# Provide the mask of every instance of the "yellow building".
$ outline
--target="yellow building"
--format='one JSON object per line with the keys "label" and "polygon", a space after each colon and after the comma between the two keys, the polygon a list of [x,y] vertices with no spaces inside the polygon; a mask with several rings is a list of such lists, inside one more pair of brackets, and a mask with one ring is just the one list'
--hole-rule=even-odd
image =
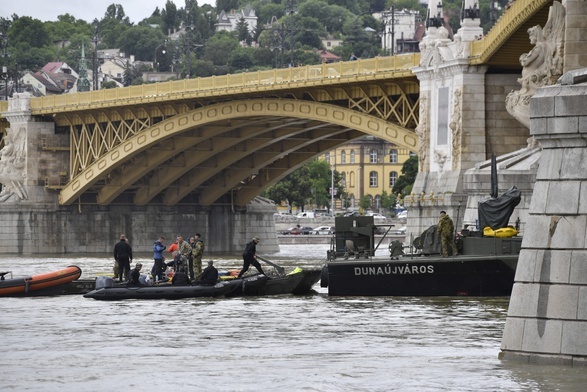
{"label": "yellow building", "polygon": [[367,136],[330,151],[323,155],[324,159],[342,175],[342,184],[348,195],[348,200],[342,200],[335,199],[335,210],[345,210],[349,208],[359,208],[359,201],[364,196],[369,196],[372,201],[372,209],[376,211],[381,207],[381,193],[386,190],[388,196],[392,194],[392,189],[400,175],[403,164],[414,152],[378,138],[371,136]]}

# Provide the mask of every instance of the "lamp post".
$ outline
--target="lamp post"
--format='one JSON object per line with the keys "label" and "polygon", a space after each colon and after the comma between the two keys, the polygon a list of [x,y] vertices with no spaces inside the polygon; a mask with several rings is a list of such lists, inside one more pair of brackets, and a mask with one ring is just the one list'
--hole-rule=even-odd
{"label": "lamp post", "polygon": [[290,59],[290,67],[294,67],[294,41],[295,23],[294,16],[298,11],[297,3],[296,5],[294,0],[288,0],[288,4],[285,10],[286,14],[290,15],[290,48],[291,52]]}
{"label": "lamp post", "polygon": [[334,197],[335,193],[334,184],[334,167],[332,164],[331,169],[331,211],[332,215],[334,216]]}
{"label": "lamp post", "polygon": [[167,46],[167,42],[164,43],[159,45],[158,45],[155,50],[154,57],[154,67],[156,72],[159,72],[160,68],[159,66],[159,62],[157,60],[157,53],[158,53],[160,48],[163,47],[165,47],[165,49],[161,50],[161,54],[164,55],[166,55],[167,51],[166,50]]}
{"label": "lamp post", "polygon": [[435,15],[433,14],[432,7],[432,1],[430,1],[427,11],[428,15],[427,14],[426,26],[427,28],[431,27],[435,27],[437,28],[443,26],[444,23],[442,11],[443,6],[440,0],[436,6],[437,11]]}
{"label": "lamp post", "polygon": [[[285,37],[286,31],[285,25],[282,22],[278,28],[273,30],[273,41],[274,43],[276,38],[278,42],[276,45],[272,45],[273,49],[279,49],[281,58],[280,63],[280,68],[283,68],[284,64]],[[276,69],[277,67],[277,54],[276,56]]]}
{"label": "lamp post", "polygon": [[[3,59],[7,59],[11,57],[11,53],[8,47],[8,38],[1,33],[0,32],[1,50],[0,54]],[[2,76],[5,82],[5,99],[7,102],[9,94],[8,87],[9,73],[8,69],[9,69],[8,65],[2,65]]]}
{"label": "lamp post", "polygon": [[[383,30],[383,45],[384,53],[387,53],[387,49],[389,45],[389,52],[392,57],[395,53],[395,6],[392,5],[389,12],[384,12],[382,16],[383,21],[384,25]],[[392,40],[388,46],[388,34]]]}
{"label": "lamp post", "polygon": [[93,75],[92,76],[93,90],[98,90],[99,86],[98,79],[99,79],[98,72],[98,56],[97,52],[98,34],[98,27],[96,23],[94,34],[92,41],[94,45],[94,49],[92,67],[92,71]]}
{"label": "lamp post", "polygon": [[501,7],[498,1],[497,0],[493,0],[491,3],[490,15],[490,19],[494,24],[498,19],[498,17],[501,11]]}
{"label": "lamp post", "polygon": [[192,44],[191,39],[192,41],[191,33],[196,27],[191,19],[191,15],[188,9],[187,14],[187,19],[186,24],[184,28],[186,37],[185,41],[186,67],[186,78],[190,79],[191,73],[191,54],[192,48],[203,47],[203,44]]}

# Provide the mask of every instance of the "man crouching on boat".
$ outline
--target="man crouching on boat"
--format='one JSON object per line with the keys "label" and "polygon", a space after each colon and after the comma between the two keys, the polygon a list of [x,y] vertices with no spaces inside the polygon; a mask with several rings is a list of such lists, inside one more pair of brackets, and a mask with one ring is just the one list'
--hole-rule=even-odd
{"label": "man crouching on boat", "polygon": [[137,263],[134,269],[131,270],[128,282],[127,281],[127,286],[140,286],[144,285],[140,282],[140,272],[142,268],[142,264],[141,263]]}
{"label": "man crouching on boat", "polygon": [[218,280],[218,272],[216,268],[215,268],[213,264],[213,260],[209,260],[208,262],[208,266],[204,269],[201,275],[201,279],[197,281],[196,280],[196,285],[201,285],[212,286],[216,284]]}

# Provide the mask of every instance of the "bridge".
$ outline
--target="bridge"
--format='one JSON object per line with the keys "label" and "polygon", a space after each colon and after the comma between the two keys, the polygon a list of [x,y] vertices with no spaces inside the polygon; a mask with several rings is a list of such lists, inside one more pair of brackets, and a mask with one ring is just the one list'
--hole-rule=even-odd
{"label": "bridge", "polygon": [[[44,151],[62,152],[69,149],[68,166],[46,173],[39,181],[46,189],[59,191],[59,205],[76,203],[104,205],[125,204],[145,205],[152,203],[161,205],[192,204],[206,206],[221,203],[245,205],[266,188],[314,157],[354,139],[367,135],[377,136],[413,151],[418,152],[418,138],[414,131],[419,121],[420,82],[412,70],[421,62],[420,53],[371,59],[185,80],[31,99],[30,114],[36,119],[54,123],[56,134],[69,136],[53,146],[48,139],[42,142]],[[471,42],[468,64],[488,66],[488,73],[520,73],[519,55],[531,49],[526,29],[531,26],[545,23],[552,0],[518,0],[500,19],[484,39]],[[6,128],[7,106],[0,108],[4,118],[0,128]]]}

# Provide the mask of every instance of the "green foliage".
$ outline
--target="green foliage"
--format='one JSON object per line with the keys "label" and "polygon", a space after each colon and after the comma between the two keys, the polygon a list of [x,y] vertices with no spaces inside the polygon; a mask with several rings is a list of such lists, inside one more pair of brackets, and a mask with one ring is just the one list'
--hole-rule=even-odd
{"label": "green foliage", "polygon": [[418,170],[418,157],[415,155],[409,158],[403,165],[401,170],[402,174],[398,179],[393,187],[392,192],[397,195],[399,193],[406,195],[410,193],[417,176]]}
{"label": "green foliage", "polygon": [[228,32],[224,31],[216,34],[209,39],[204,49],[203,59],[211,61],[214,65],[226,65],[228,61],[228,54],[231,53],[239,47],[238,40]]}
{"label": "green foliage", "polygon": [[134,26],[127,29],[118,40],[120,49],[128,55],[133,54],[136,60],[143,61],[150,61],[154,60],[155,50],[160,44],[164,42],[165,38],[162,32],[158,29],[147,26]]}
{"label": "green foliage", "polygon": [[394,207],[395,207],[397,198],[396,195],[390,195],[384,190],[381,195],[381,206],[386,209],[390,209]]}
{"label": "green foliage", "polygon": [[[330,166],[326,161],[320,160],[313,160],[290,174],[276,184],[268,188],[262,195],[273,200],[277,203],[283,201],[293,206],[303,207],[307,204],[322,206],[330,206],[331,202],[330,189],[332,180]],[[342,187],[340,183],[340,174],[335,172],[334,178],[337,191],[335,198],[340,198]]]}
{"label": "green foliage", "polygon": [[177,8],[175,4],[171,0],[167,0],[164,10],[161,13],[161,25],[162,31],[165,35],[170,31],[174,31],[179,25],[179,18]]}
{"label": "green foliage", "polygon": [[101,86],[102,89],[109,89],[116,88],[119,86],[113,81],[105,81],[107,82],[103,82]]}
{"label": "green foliage", "polygon": [[371,208],[372,204],[372,200],[371,196],[367,195],[365,195],[360,199],[359,204],[359,205],[363,210],[367,210]]}
{"label": "green foliage", "polygon": [[52,45],[51,37],[43,22],[37,19],[33,19],[30,17],[25,16],[17,19],[13,22],[8,35],[9,43],[10,47],[17,48],[25,46],[31,48],[45,48]]}
{"label": "green foliage", "polygon": [[248,29],[248,25],[245,19],[241,17],[237,23],[236,26],[236,36],[239,42],[241,42],[249,40],[249,44],[250,42],[250,33]]}
{"label": "green foliage", "polygon": [[255,49],[249,48],[243,48],[241,47],[232,52],[229,58],[228,64],[231,67],[232,73],[241,72],[245,72],[249,70],[255,63],[253,54]]}
{"label": "green foliage", "polygon": [[113,18],[106,18],[97,23],[96,26],[97,35],[100,37],[100,41],[99,48],[119,48],[119,42],[118,40],[130,26],[121,22],[120,20]]}

